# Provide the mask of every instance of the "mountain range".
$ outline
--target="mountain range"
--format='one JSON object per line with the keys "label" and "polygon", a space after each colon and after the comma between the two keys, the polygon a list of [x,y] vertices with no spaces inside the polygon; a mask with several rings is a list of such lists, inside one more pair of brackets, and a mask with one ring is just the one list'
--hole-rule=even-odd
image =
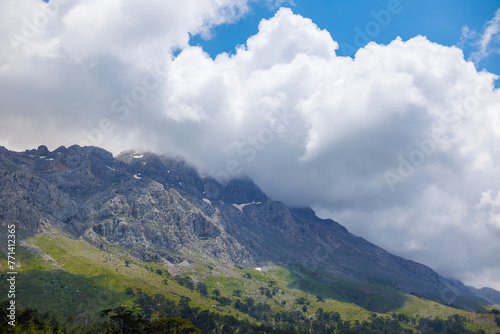
{"label": "mountain range", "polygon": [[500,292],[489,288],[476,289],[465,285],[459,281],[443,277],[427,266],[392,254],[360,237],[354,235],[336,221],[318,218],[310,207],[294,208],[266,196],[254,182],[247,178],[233,179],[223,184],[211,177],[202,175],[184,160],[150,152],[126,151],[116,156],[101,148],[74,146],[66,148],[62,146],[51,152],[44,146],[18,153],[0,146],[0,222],[4,225],[15,223],[22,238],[40,234],[64,233],[85,241],[99,250],[106,251],[118,246],[128,251],[128,255],[139,261],[165,263],[173,267],[185,263],[219,263],[229,267],[262,269],[274,265],[283,266],[293,273],[292,288],[344,299],[372,311],[385,311],[401,306],[404,294],[412,294],[468,310],[475,310],[486,304],[500,304]]}

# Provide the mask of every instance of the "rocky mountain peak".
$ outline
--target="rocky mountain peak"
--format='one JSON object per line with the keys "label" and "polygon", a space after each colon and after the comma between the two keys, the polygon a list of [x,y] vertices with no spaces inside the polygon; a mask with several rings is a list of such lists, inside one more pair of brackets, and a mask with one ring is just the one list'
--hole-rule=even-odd
{"label": "rocky mountain peak", "polygon": [[261,190],[250,178],[246,177],[235,179],[230,180],[228,183],[221,187],[221,192],[220,197],[224,202],[239,204],[259,202],[262,203],[267,201],[269,199],[267,197]]}

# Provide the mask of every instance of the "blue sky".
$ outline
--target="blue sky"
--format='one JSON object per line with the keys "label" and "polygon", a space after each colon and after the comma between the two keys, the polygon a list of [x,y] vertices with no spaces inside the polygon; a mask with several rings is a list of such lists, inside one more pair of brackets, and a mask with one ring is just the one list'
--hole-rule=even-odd
{"label": "blue sky", "polygon": [[[465,44],[460,43],[463,27],[467,26],[472,31],[482,34],[485,23],[493,18],[496,10],[500,7],[500,1],[494,0],[489,1],[483,0],[476,1],[466,0],[402,0],[398,1],[384,0],[359,0],[355,1],[343,0],[330,1],[326,0],[295,0],[291,3],[286,1],[280,5],[292,9],[294,13],[309,18],[321,29],[326,29],[339,44],[338,56],[353,56],[356,49],[365,45],[360,43],[365,37],[360,37],[359,31],[365,32],[367,28],[371,34],[367,35],[371,41],[382,44],[387,44],[399,36],[404,40],[420,35],[426,36],[430,41],[449,46],[456,45],[463,49],[466,59],[474,51],[473,40]],[[235,46],[245,44],[247,38],[258,32],[258,25],[261,20],[270,18],[275,14],[277,7],[271,5],[267,2],[260,1],[251,4],[251,11],[244,17],[235,23],[218,26],[214,29],[210,40],[204,39],[198,35],[191,38],[191,45],[201,45],[205,51],[213,57],[222,52],[234,53]],[[496,74],[500,74],[500,56],[496,54],[485,59],[477,64],[478,69],[484,69]],[[390,18],[382,24],[378,23],[372,12],[379,13],[386,10],[392,5],[396,14],[391,14]]]}

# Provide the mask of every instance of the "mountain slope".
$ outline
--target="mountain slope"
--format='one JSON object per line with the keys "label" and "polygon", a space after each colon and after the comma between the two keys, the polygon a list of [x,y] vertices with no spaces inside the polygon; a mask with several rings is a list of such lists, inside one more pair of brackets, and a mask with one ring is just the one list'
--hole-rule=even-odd
{"label": "mountain slope", "polygon": [[498,302],[500,293],[491,289],[479,290],[443,278],[427,266],[395,256],[361,238],[354,236],[334,220],[319,219],[310,208],[289,208],[281,202],[270,199],[249,179],[235,179],[223,185],[208,177],[201,176],[184,161],[147,152],[127,151],[115,157],[101,148],[72,146],[68,148],[61,147],[51,153],[44,145],[35,150],[12,152],[0,147],[0,220],[3,224],[15,222],[23,232],[38,234],[53,230],[59,230],[85,240],[102,251],[117,245],[129,250],[129,254],[139,260],[177,264],[185,262],[218,263],[240,267],[264,266],[271,263],[289,268],[295,276],[294,286],[299,289],[328,291],[332,295],[349,300],[372,310],[387,310],[397,306],[392,304],[398,297],[398,292],[411,293],[468,308],[475,308],[483,304]]}

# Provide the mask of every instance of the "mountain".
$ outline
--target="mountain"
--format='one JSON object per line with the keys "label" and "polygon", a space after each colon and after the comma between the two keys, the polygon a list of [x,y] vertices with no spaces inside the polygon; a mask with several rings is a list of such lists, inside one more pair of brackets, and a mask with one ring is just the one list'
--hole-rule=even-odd
{"label": "mountain", "polygon": [[174,265],[184,263],[220,263],[238,268],[263,267],[273,264],[288,268],[293,274],[293,288],[348,300],[370,310],[385,311],[401,306],[401,293],[409,293],[467,309],[474,309],[486,304],[500,304],[500,293],[492,289],[477,289],[465,286],[461,282],[444,278],[427,266],[393,255],[363,239],[352,234],[343,226],[332,220],[318,218],[310,208],[289,208],[284,203],[269,198],[248,178],[233,179],[222,185],[213,178],[201,175],[185,161],[148,152],[127,151],[114,158],[111,153],[96,147],[61,147],[51,152],[44,146],[22,152],[14,152],[0,146],[0,220],[3,225],[14,222],[24,236],[47,233],[66,233],[82,240],[103,251],[119,246],[128,250],[129,255],[141,261],[152,261]]}

